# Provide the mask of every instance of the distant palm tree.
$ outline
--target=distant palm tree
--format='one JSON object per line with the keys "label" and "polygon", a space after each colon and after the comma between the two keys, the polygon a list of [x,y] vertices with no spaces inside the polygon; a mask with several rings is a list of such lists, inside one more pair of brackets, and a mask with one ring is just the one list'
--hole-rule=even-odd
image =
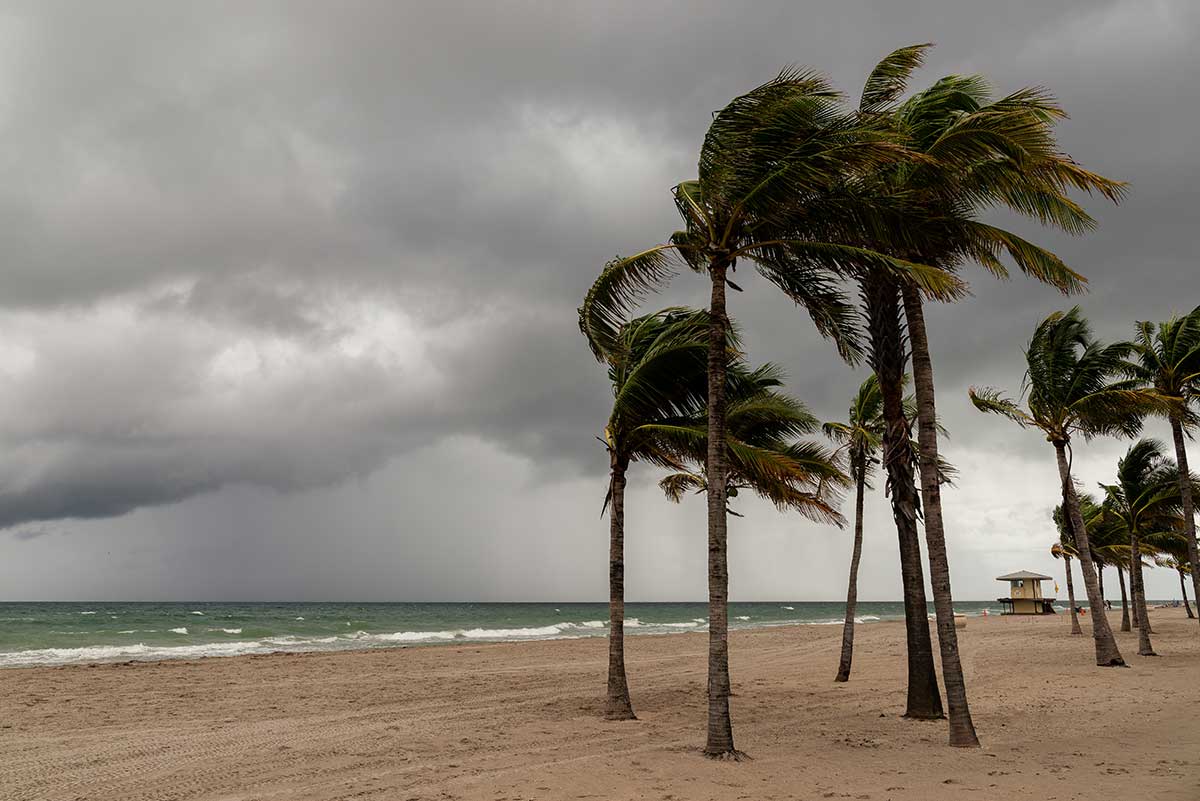
{"label": "distant palm tree", "polygon": [[854,536],[849,574],[846,607],[840,658],[835,682],[847,682],[851,671],[857,597],[857,579],[862,550],[864,497],[869,477],[878,461],[877,455],[882,443],[884,424],[882,413],[882,400],[877,376],[871,374],[862,384],[852,400],[846,420],[824,423],[824,431],[827,436],[843,445],[848,452],[850,476],[855,486]]}
{"label": "distant palm tree", "polygon": [[848,178],[909,157],[907,152],[890,140],[890,135],[840,109],[841,98],[822,76],[811,72],[792,69],[733,101],[715,115],[700,151],[698,178],[675,186],[675,204],[685,226],[665,243],[608,263],[589,291],[580,310],[580,327],[599,354],[613,338],[619,322],[640,296],[666,282],[677,264],[707,275],[710,283],[710,357],[708,365],[708,451],[705,465],[708,509],[709,643],[707,757],[737,757],[729,712],[727,524],[725,438],[726,415],[725,380],[726,364],[719,354],[727,330],[726,290],[739,260],[745,260],[810,313],[820,332],[835,339],[843,356],[853,361],[859,353],[854,316],[837,280],[849,269],[868,263],[914,278],[930,292],[947,292],[958,283],[918,265],[861,246],[861,226],[846,230],[867,211],[861,198],[848,198],[843,189]]}
{"label": "distant palm tree", "polygon": [[1129,351],[1129,345],[1102,345],[1093,338],[1088,324],[1077,307],[1065,312],[1053,313],[1038,325],[1026,351],[1027,370],[1022,387],[1025,409],[993,388],[970,388],[970,398],[981,411],[1000,414],[1022,426],[1040,429],[1055,448],[1064,506],[1070,520],[1090,606],[1097,666],[1112,666],[1124,664],[1104,610],[1087,534],[1071,472],[1071,439],[1078,434],[1086,439],[1107,434],[1134,436],[1140,431],[1142,415],[1162,407],[1153,394],[1137,387],[1134,382],[1115,380]]}
{"label": "distant palm tree", "polygon": [[1181,502],[1177,467],[1164,453],[1162,443],[1152,439],[1140,439],[1132,445],[1118,463],[1116,484],[1100,484],[1106,494],[1102,506],[1103,517],[1114,522],[1124,531],[1130,544],[1131,586],[1134,607],[1139,621],[1139,655],[1156,656],[1149,637],[1152,632],[1146,604],[1142,567],[1143,541],[1148,537],[1167,530],[1179,513]]}
{"label": "distant palm tree", "polygon": [[[1051,554],[1056,558],[1062,558],[1064,562],[1071,620],[1071,635],[1083,635],[1078,620],[1078,609],[1074,592],[1071,559],[1077,556],[1074,536],[1069,515],[1064,514],[1061,503],[1053,509],[1052,517],[1060,533],[1059,541],[1051,546]],[[1098,505],[1092,496],[1081,494],[1079,498],[1081,513],[1085,520],[1085,524],[1098,509]],[[1093,547],[1093,561],[1098,561]],[[1089,542],[1091,542],[1091,532],[1089,532]]]}
{"label": "distant palm tree", "polygon": [[[1180,489],[1182,500],[1181,513],[1186,541],[1187,562],[1193,565],[1200,564],[1194,513],[1195,509],[1193,488],[1186,479],[1190,474],[1184,434],[1200,422],[1196,407],[1200,400],[1200,306],[1188,314],[1157,323],[1137,322],[1130,373],[1147,387],[1151,387],[1165,398],[1178,400],[1167,412],[1172,432],[1176,460],[1179,467]],[[1200,598],[1200,571],[1191,570],[1194,597]]]}
{"label": "distant palm tree", "polygon": [[1131,560],[1129,538],[1124,529],[1105,516],[1101,505],[1090,494],[1080,494],[1081,512],[1088,530],[1089,543],[1093,559],[1097,563],[1098,578],[1104,566],[1113,566],[1117,573],[1121,596],[1122,614],[1121,631],[1131,631],[1130,609],[1132,605],[1126,588],[1125,575],[1130,570]]}

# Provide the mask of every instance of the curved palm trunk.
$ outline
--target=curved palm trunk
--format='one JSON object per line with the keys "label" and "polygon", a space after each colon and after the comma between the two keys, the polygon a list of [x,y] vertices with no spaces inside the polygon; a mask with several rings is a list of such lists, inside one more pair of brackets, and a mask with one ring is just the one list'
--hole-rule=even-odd
{"label": "curved palm trunk", "polygon": [[1071,525],[1089,603],[1097,666],[1121,666],[1125,665],[1108,622],[1099,593],[1099,589],[1086,528],[1083,521],[1066,454],[1066,442],[1054,441],[1061,482],[1064,508],[1070,516]]}
{"label": "curved palm trunk", "polygon": [[898,536],[904,599],[908,664],[908,685],[906,717],[935,720],[944,716],[936,675],[930,635],[917,523],[919,500],[915,484],[910,432],[903,408],[903,379],[906,358],[900,321],[899,292],[896,282],[889,277],[873,276],[865,280],[863,288],[868,310],[872,365],[879,380],[885,428],[882,447],[888,489]]}
{"label": "curved palm trunk", "polygon": [[628,720],[636,718],[631,705],[626,677],[624,653],[624,498],[627,464],[615,455],[611,458],[610,511],[610,551],[609,574],[610,591],[609,620],[609,654],[606,702],[604,716],[611,720]]}
{"label": "curved palm trunk", "polygon": [[1105,598],[1104,579],[1104,566],[1099,564],[1097,566],[1097,577],[1100,596],[1102,600],[1102,605]]}
{"label": "curved palm trunk", "polygon": [[857,597],[857,579],[862,548],[864,496],[865,486],[865,467],[861,456],[857,456],[853,467],[856,477],[856,492],[854,538],[849,574],[845,619],[843,630],[841,654],[835,682],[847,682],[851,671]]}
{"label": "curved palm trunk", "polygon": [[958,646],[953,613],[953,603],[941,503],[934,378],[920,294],[914,286],[903,284],[902,292],[912,354],[913,375],[918,417],[919,467],[927,550],[947,705],[949,710],[949,745],[959,747],[978,747],[979,743],[970,713]]}
{"label": "curved palm trunk", "polygon": [[1082,631],[1078,619],[1077,605],[1074,591],[1071,564],[1071,558],[1063,553],[1066,573],[1066,582],[1069,600],[1071,621],[1072,626],[1071,631],[1071,635],[1082,635]]}
{"label": "curved palm trunk", "polygon": [[1194,501],[1182,426],[1178,417],[1173,415],[1170,420],[1179,474],[1179,482],[1182,501],[1182,513],[1185,524],[1185,536],[1193,586],[1193,596],[1200,606],[1200,552],[1198,548],[1194,509]]}
{"label": "curved palm trunk", "polygon": [[1183,602],[1188,619],[1194,619],[1195,616],[1189,603],[1187,593],[1185,580],[1183,571],[1178,571],[1180,580],[1181,591]]}
{"label": "curved palm trunk", "polygon": [[1131,549],[1131,582],[1133,586],[1133,599],[1136,613],[1141,624],[1138,628],[1138,637],[1139,641],[1138,654],[1144,656],[1156,656],[1150,640],[1151,629],[1146,607],[1143,580],[1139,538],[1135,533],[1131,533],[1130,541]]}
{"label": "curved palm trunk", "polygon": [[1129,605],[1123,569],[1118,566],[1117,569],[1119,584],[1121,593],[1122,615],[1121,631],[1126,632],[1131,631],[1131,625]]}
{"label": "curved palm trunk", "polygon": [[707,739],[704,752],[708,757],[739,756],[734,746],[729,706],[730,684],[728,667],[728,592],[725,442],[726,412],[725,392],[726,376],[726,273],[730,264],[718,261],[710,264],[711,292],[708,370],[708,431],[706,467],[708,519],[709,655],[708,660],[708,710]]}

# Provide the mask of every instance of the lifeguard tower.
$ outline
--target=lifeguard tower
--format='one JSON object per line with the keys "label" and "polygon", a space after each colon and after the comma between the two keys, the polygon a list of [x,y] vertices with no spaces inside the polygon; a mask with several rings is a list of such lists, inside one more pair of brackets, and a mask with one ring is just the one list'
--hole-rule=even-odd
{"label": "lifeguard tower", "polygon": [[1024,615],[1036,615],[1055,614],[1052,603],[1057,599],[1044,597],[1040,582],[1052,580],[1051,577],[1023,570],[1009,574],[1000,576],[996,580],[1009,582],[1010,588],[1009,596],[996,599],[1004,606],[1003,614]]}

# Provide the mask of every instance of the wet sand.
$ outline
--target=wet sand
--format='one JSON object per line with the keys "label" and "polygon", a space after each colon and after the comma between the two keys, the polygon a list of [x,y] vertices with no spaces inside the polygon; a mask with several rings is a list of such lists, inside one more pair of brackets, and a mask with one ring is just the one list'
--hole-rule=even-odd
{"label": "wet sand", "polygon": [[1090,636],[1070,638],[1067,618],[972,618],[959,637],[981,750],[947,748],[945,723],[904,720],[903,626],[897,622],[860,625],[851,682],[834,684],[840,626],[799,626],[739,632],[731,635],[734,725],[738,745],[754,759],[738,764],[703,759],[706,634],[627,637],[629,675],[638,722],[605,722],[600,716],[607,651],[603,638],[327,654],[250,656],[191,661],[0,670],[0,799],[66,799],[332,800],[337,799],[655,799],[661,801],[808,799],[1129,799],[1200,800],[1200,627],[1177,610],[1152,610],[1158,658],[1137,658],[1135,637],[1118,635],[1130,669],[1094,668]]}

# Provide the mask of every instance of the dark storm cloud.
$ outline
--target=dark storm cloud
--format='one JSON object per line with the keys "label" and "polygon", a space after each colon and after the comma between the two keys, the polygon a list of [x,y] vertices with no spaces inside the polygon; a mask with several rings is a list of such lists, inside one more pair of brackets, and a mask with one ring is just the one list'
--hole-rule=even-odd
{"label": "dark storm cloud", "polygon": [[[216,6],[162,4],[32,4],[13,7],[0,24],[4,142],[0,191],[0,525],[117,515],[241,483],[289,492],[336,484],[455,435],[475,436],[539,464],[539,483],[604,468],[593,439],[605,415],[604,377],[575,331],[574,308],[597,269],[612,255],[658,241],[675,226],[667,188],[691,173],[710,112],[789,62],[814,64],[852,92],[875,60],[896,46],[930,39],[939,43],[917,85],[950,71],[985,72],[1002,92],[1036,82],[1056,92],[1073,116],[1062,128],[1062,144],[1085,165],[1133,184],[1129,200],[1115,211],[1093,201],[1102,228],[1084,239],[1040,236],[1092,280],[1093,294],[1080,299],[1104,336],[1122,336],[1130,320],[1195,305],[1193,193],[1200,171],[1190,149],[1200,107],[1197,11],[1188,2],[946,3],[731,4],[671,3],[502,5],[269,3]],[[962,454],[1001,435],[964,404],[967,383],[1018,384],[1021,345],[1038,317],[1069,302],[1020,279],[1001,285],[976,272],[974,300],[929,312],[944,412]],[[840,415],[856,382],[793,307],[755,279],[731,301],[756,360],[778,360],[821,417]],[[703,302],[703,282],[687,274],[659,301]],[[1040,459],[1037,437],[1026,437],[1009,456]]]}

